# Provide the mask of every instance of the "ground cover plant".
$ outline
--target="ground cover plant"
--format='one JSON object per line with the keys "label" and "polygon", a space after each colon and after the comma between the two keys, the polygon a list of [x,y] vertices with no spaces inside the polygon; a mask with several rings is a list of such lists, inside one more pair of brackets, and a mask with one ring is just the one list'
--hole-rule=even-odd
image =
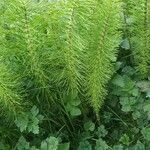
{"label": "ground cover plant", "polygon": [[0,103],[0,150],[150,150],[150,2],[146,0],[48,0],[1,0],[0,3]]}

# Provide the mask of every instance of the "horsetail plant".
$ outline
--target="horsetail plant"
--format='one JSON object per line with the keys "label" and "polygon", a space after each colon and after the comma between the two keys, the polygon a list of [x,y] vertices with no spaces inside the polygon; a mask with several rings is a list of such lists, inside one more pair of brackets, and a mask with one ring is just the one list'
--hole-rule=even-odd
{"label": "horsetail plant", "polygon": [[150,59],[149,54],[150,56],[150,10],[149,12],[150,6],[150,1],[146,0],[138,0],[130,2],[134,7],[133,6],[131,10],[130,8],[131,17],[133,20],[133,24],[131,29],[132,37],[132,43],[134,48],[133,50],[133,54],[135,59],[135,63],[137,67],[137,70],[141,76],[141,78],[145,78],[148,77],[149,69],[149,65]]}
{"label": "horsetail plant", "polygon": [[[38,3],[29,0],[11,1],[12,0],[4,1],[8,8],[3,12],[1,16],[4,20],[1,24],[2,36],[3,41],[1,47],[2,47],[1,51],[7,65],[19,75],[22,80],[25,90],[27,93],[27,98],[33,96],[32,99],[37,99],[41,106],[43,99],[46,99],[50,102],[53,98],[51,94],[54,85],[55,89],[55,94],[56,98],[63,93],[63,95],[71,95],[72,99],[80,99],[80,95],[84,88],[89,102],[98,116],[99,109],[101,108],[103,101],[107,92],[106,86],[114,71],[112,62],[116,59],[117,49],[120,36],[120,3],[118,0],[79,0],[52,2],[46,2],[42,1]],[[38,90],[33,94],[33,88]]]}
{"label": "horsetail plant", "polygon": [[89,97],[91,105],[94,109],[97,114],[103,103],[103,100],[107,92],[106,93],[107,89],[106,86],[114,71],[113,72],[113,67],[112,62],[116,59],[117,55],[117,47],[119,42],[120,36],[119,28],[120,28],[121,23],[119,14],[121,7],[120,2],[116,0],[105,0],[102,2],[97,1],[97,3],[94,10],[93,21],[93,26],[91,26],[91,28],[89,40],[88,55],[87,74],[87,93]]}
{"label": "horsetail plant", "polygon": [[0,108],[1,106],[0,114],[3,115],[9,115],[7,116],[12,117],[16,116],[16,114],[21,112],[23,107],[22,104],[23,100],[22,97],[19,83],[17,79],[15,78],[13,73],[0,61],[0,71],[1,69],[0,78]]}

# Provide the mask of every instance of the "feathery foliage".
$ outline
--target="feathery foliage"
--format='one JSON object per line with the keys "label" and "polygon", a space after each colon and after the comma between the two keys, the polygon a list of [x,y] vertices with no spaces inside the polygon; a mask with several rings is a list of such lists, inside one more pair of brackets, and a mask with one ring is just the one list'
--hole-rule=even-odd
{"label": "feathery foliage", "polygon": [[[52,21],[51,26],[47,28],[48,33],[49,38],[55,37],[52,40],[53,44],[53,49],[54,49],[53,53],[54,58],[50,58],[56,60],[54,65],[56,67],[54,71],[57,72],[55,77],[57,82],[59,86],[61,86],[65,89],[66,93],[70,93],[77,96],[78,90],[79,92],[80,83],[83,78],[82,71],[83,73],[84,66],[83,62],[84,58],[84,53],[86,42],[84,39],[84,37],[81,32],[84,32],[86,23],[88,23],[88,16],[91,14],[88,14],[90,10],[93,3],[93,1],[89,0],[83,0],[79,1],[73,0],[75,1],[61,1],[53,6],[52,4],[53,9],[50,13],[50,21]],[[60,70],[56,70],[57,67]]]}
{"label": "feathery foliage", "polygon": [[22,108],[22,98],[19,88],[20,90],[20,87],[16,78],[15,78],[13,73],[0,61],[0,71],[1,69],[0,78],[0,105],[1,109],[0,111],[1,115],[4,114],[6,114],[10,116],[14,116],[15,114],[20,112]]}
{"label": "feathery foliage", "polygon": [[[42,89],[42,91],[38,90],[35,94],[44,97],[49,101],[51,99],[49,93],[51,93],[50,85],[54,85],[66,95],[70,95],[74,99],[79,96],[77,92],[81,93],[83,86],[85,88],[92,107],[93,107],[97,114],[99,109],[102,105],[102,102],[106,94],[106,85],[113,72],[113,67],[112,63],[116,57],[116,48],[118,44],[120,22],[119,20],[120,2],[116,0],[103,1],[103,2],[95,0],[65,1],[46,3],[41,2],[39,3],[35,3],[29,0],[11,1],[6,1],[7,7],[5,11],[2,15],[3,20],[2,25],[3,42],[2,43],[2,52],[7,60],[7,64],[11,66],[14,65],[13,69],[19,74],[29,95],[32,95],[32,89]],[[33,97],[34,98],[40,100],[39,96]]]}
{"label": "feathery foliage", "polygon": [[133,19],[132,31],[131,31],[133,36],[132,39],[132,41],[134,49],[133,51],[136,65],[137,65],[137,69],[141,76],[141,78],[145,78],[148,76],[149,70],[149,63],[150,59],[149,54],[150,56],[150,2],[147,0],[139,0],[130,2],[133,6],[132,9],[130,9],[132,19]]}
{"label": "feathery foliage", "polygon": [[[149,143],[150,135],[149,121],[150,119],[150,105],[149,101],[150,95],[150,86],[149,79],[144,81],[139,81],[139,79],[148,77],[149,67],[149,32],[150,16],[149,12],[150,2],[146,0],[44,0],[0,0],[0,104],[0,150],[8,150],[13,149],[20,150],[24,149],[41,150],[63,150],[76,149],[80,150],[117,149],[150,149]],[[134,65],[131,57],[134,56]],[[98,113],[101,109],[101,114]],[[118,49],[120,51],[118,56]]]}
{"label": "feathery foliage", "polygon": [[89,34],[90,35],[89,40],[88,54],[87,81],[87,87],[88,91],[87,93],[91,101],[91,106],[93,107],[97,114],[98,114],[99,108],[102,106],[103,100],[106,94],[106,85],[111,77],[113,73],[113,67],[112,62],[114,62],[116,58],[117,51],[116,49],[118,45],[119,41],[120,34],[119,31],[120,23],[120,18],[119,14],[120,10],[120,2],[115,0],[105,0],[102,2],[97,1],[97,3],[95,7],[93,16],[92,20],[93,26],[91,26],[91,30]]}
{"label": "feathery foliage", "polygon": [[[3,27],[4,26],[3,30],[5,39],[3,41],[3,48],[2,50],[5,56],[4,57],[8,60],[7,64],[8,62],[14,70],[19,74],[22,79],[25,89],[29,95],[30,98],[32,99],[31,95],[34,95],[32,89],[38,89],[35,94],[37,95],[37,97],[43,93],[43,99],[44,97],[45,92],[49,98],[49,93],[45,87],[48,87],[49,78],[48,77],[48,73],[46,74],[47,69],[46,56],[48,52],[48,51],[43,49],[46,47],[43,46],[45,41],[44,40],[46,36],[44,32],[43,25],[41,27],[40,24],[43,20],[42,16],[44,12],[43,5],[43,3],[35,3],[31,1],[27,0],[23,0],[21,1],[7,1],[7,5],[8,9],[7,8],[3,15],[4,21]],[[32,98],[36,99],[36,97]]]}

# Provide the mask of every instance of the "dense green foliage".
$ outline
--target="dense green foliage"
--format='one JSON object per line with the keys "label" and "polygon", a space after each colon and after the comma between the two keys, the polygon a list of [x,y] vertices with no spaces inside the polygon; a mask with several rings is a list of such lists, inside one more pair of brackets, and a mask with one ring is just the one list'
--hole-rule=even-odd
{"label": "dense green foliage", "polygon": [[150,48],[150,22],[150,2],[147,0],[91,0],[53,0],[48,2],[44,0],[0,0],[0,7],[0,92],[0,150],[67,150],[71,149],[76,150],[150,150],[150,81],[149,76]]}
{"label": "dense green foliage", "polygon": [[132,23],[134,24],[132,27],[131,32],[133,36],[132,35],[131,40],[132,46],[134,50],[133,50],[135,61],[135,62],[137,65],[137,69],[141,75],[141,79],[142,78],[148,77],[147,76],[149,72],[149,65],[150,57],[149,59],[150,51],[150,47],[149,49],[150,43],[149,44],[150,40],[149,38],[150,32],[150,12],[149,10],[150,6],[150,2],[147,0],[139,0],[135,2],[134,2],[130,10],[129,10],[131,13],[131,18],[133,19]]}

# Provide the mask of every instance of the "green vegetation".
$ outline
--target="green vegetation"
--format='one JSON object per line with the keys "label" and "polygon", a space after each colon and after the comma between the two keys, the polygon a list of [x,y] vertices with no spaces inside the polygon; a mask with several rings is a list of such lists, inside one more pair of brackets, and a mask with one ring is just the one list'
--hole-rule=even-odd
{"label": "green vegetation", "polygon": [[1,0],[0,5],[0,103],[0,150],[150,150],[150,48],[150,2],[146,0],[54,0],[50,1],[42,0]]}

